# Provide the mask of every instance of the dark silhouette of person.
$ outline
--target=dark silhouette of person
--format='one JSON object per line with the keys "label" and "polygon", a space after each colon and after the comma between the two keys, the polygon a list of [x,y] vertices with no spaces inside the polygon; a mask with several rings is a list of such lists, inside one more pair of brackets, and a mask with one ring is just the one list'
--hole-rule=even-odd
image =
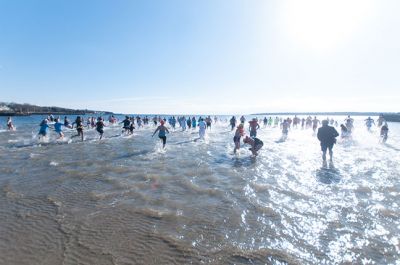
{"label": "dark silhouette of person", "polygon": [[336,137],[340,135],[339,134],[335,128],[331,126],[328,125],[328,121],[323,119],[322,123],[322,127],[319,128],[317,133],[317,137],[320,142],[322,152],[324,153],[322,155],[323,161],[326,161],[326,153],[329,148],[330,161],[332,161],[333,157],[333,146],[336,142]]}

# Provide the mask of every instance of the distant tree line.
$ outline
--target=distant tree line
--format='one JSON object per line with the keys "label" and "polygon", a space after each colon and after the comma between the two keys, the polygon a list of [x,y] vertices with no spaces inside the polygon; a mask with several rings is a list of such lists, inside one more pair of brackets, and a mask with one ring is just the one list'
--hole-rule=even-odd
{"label": "distant tree line", "polygon": [[[8,109],[0,110],[0,115],[22,115],[45,114],[81,114],[79,115],[97,113],[97,111],[89,110],[85,109],[83,110],[79,110],[57,107],[53,106],[47,107],[43,107],[25,103],[24,104],[14,103],[0,103],[0,107],[7,107]],[[103,112],[107,114],[112,112]]]}

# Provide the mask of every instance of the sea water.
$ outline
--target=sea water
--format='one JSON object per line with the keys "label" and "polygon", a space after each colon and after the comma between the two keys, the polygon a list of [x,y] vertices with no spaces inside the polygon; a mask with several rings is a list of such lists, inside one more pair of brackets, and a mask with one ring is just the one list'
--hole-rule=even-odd
{"label": "sea water", "polygon": [[[221,118],[207,131],[205,140],[198,140],[198,129],[170,129],[164,151],[157,136],[151,137],[156,127],[152,124],[134,130],[133,136],[123,136],[120,124],[105,127],[104,139],[99,142],[96,130],[84,128],[85,138],[83,143],[73,130],[65,129],[65,140],[56,140],[56,133],[50,130],[48,140],[38,141],[37,134],[41,116],[13,117],[17,131],[6,131],[6,118],[0,119],[0,264],[255,264],[400,264],[400,123],[389,123],[389,137],[386,144],[380,143],[379,129],[375,126],[370,133],[364,126],[364,117],[355,117],[355,127],[352,139],[344,141],[339,138],[335,146],[333,163],[323,164],[318,140],[312,130],[290,129],[287,141],[279,141],[281,133],[280,127],[261,127],[257,137],[265,143],[256,158],[244,144],[236,155],[227,116]],[[332,117],[343,124],[344,117]]]}

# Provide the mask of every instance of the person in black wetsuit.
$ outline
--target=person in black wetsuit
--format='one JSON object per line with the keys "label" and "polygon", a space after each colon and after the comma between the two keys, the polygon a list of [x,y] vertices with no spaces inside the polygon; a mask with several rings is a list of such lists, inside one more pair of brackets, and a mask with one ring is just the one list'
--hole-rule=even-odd
{"label": "person in black wetsuit", "polygon": [[130,129],[131,121],[129,117],[130,116],[126,116],[124,120],[120,123],[123,123],[123,131],[121,132],[129,133]]}
{"label": "person in black wetsuit", "polygon": [[331,126],[328,125],[328,121],[323,119],[322,123],[322,127],[319,128],[317,133],[317,137],[320,142],[321,145],[321,149],[323,153],[322,156],[324,163],[326,160],[326,153],[329,148],[330,161],[332,161],[333,157],[333,146],[336,142],[336,137],[340,135],[339,134],[335,128]]}

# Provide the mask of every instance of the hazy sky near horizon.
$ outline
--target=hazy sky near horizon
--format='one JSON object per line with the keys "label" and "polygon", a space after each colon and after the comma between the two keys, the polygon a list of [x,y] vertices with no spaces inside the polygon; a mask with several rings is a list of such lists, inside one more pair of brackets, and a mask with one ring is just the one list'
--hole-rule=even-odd
{"label": "hazy sky near horizon", "polygon": [[202,113],[219,114],[294,111],[400,111],[400,1],[396,0],[200,0],[152,0],[148,1],[114,0],[58,0],[0,0],[0,101],[103,110],[125,113]]}

